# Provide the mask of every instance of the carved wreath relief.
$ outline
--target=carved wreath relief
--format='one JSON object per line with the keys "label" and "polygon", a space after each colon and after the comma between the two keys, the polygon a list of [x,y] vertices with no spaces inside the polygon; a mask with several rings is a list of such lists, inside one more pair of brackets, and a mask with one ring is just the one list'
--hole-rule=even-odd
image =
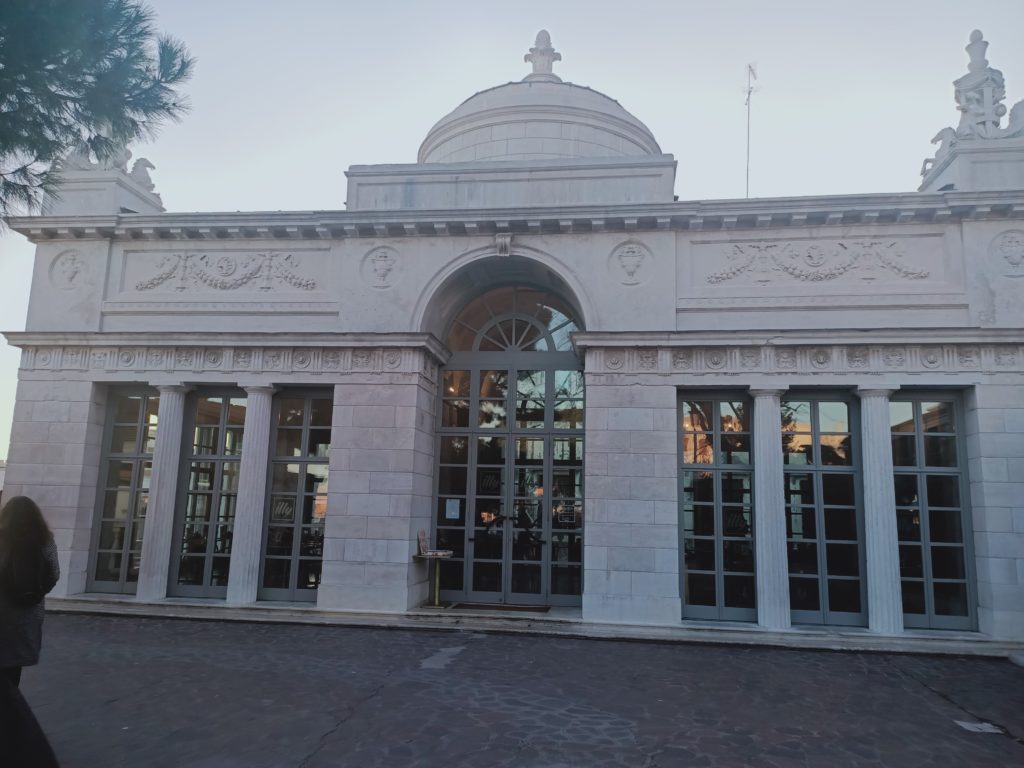
{"label": "carved wreath relief", "polygon": [[1024,278],[1024,231],[1018,230],[1010,230],[999,235],[992,241],[989,248],[990,254],[996,257],[1002,257],[1007,263],[1009,268],[1005,274],[1008,278]]}
{"label": "carved wreath relief", "polygon": [[169,283],[175,283],[175,291],[184,291],[201,285],[219,291],[239,290],[251,285],[262,291],[269,291],[282,285],[301,290],[313,290],[317,288],[316,281],[302,276],[298,271],[302,261],[297,255],[269,252],[242,255],[197,253],[174,253],[163,255],[156,263],[157,273],[135,285],[138,291],[149,291]]}
{"label": "carved wreath relief", "polygon": [[631,286],[639,285],[646,281],[653,267],[653,257],[648,249],[642,243],[630,241],[619,245],[613,250],[609,259],[609,271],[613,277],[619,280],[622,285]]}
{"label": "carved wreath relief", "polygon": [[886,240],[863,240],[859,241],[840,241],[825,244],[771,243],[734,244],[725,255],[730,264],[726,269],[707,275],[706,280],[710,285],[726,282],[748,273],[757,283],[766,284],[781,276],[808,282],[832,281],[850,272],[856,272],[862,280],[869,281],[876,279],[880,270],[894,274],[905,279],[924,279],[930,276],[928,271],[914,269],[906,264],[904,253],[896,241]]}

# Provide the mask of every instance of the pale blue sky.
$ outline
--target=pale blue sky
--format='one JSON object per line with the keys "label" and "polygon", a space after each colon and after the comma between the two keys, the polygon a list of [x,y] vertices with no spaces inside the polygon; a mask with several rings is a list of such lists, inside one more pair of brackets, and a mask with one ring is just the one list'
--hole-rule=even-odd
{"label": "pale blue sky", "polygon": [[[419,143],[434,122],[474,92],[521,77],[528,71],[522,59],[539,28],[547,28],[563,58],[555,70],[565,80],[592,87],[613,97],[650,127],[663,149],[679,161],[676,190],[681,200],[742,197],[744,189],[745,64],[756,61],[760,78],[754,100],[751,196],[779,196],[911,191],[916,188],[921,161],[932,153],[929,141],[941,127],[956,123],[951,81],[966,72],[965,46],[971,29],[981,28],[990,44],[988,59],[1007,76],[1008,104],[1024,98],[1024,0],[778,0],[690,1],[522,0],[516,3],[304,0],[151,0],[160,28],[186,42],[199,62],[187,89],[193,109],[181,124],[168,126],[153,144],[131,148],[158,166],[152,175],[170,211],[342,209],[345,197],[344,170],[351,164],[414,162]],[[24,328],[33,246],[10,231],[0,237],[0,330]],[[0,458],[6,457],[18,359],[17,349],[0,349]]]}

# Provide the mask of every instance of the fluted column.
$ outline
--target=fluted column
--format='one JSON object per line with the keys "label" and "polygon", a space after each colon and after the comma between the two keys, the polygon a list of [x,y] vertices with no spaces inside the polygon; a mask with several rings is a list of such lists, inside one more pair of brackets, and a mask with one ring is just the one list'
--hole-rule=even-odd
{"label": "fluted column", "polygon": [[756,389],[751,391],[754,401],[753,435],[754,479],[754,529],[758,624],[762,627],[772,629],[786,629],[791,626],[789,595],[781,425],[781,389]]}
{"label": "fluted column", "polygon": [[247,399],[242,454],[240,462],[239,486],[233,527],[230,569],[226,602],[230,604],[254,603],[257,596],[263,528],[268,465],[272,399],[274,386],[246,386]]}
{"label": "fluted column", "polygon": [[137,586],[137,599],[147,601],[164,599],[167,594],[169,566],[171,557],[176,495],[181,453],[185,397],[189,387],[182,385],[156,385],[159,392],[158,418],[153,457],[153,463],[141,556],[139,578]]}
{"label": "fluted column", "polygon": [[869,630],[885,634],[895,634],[903,632],[903,618],[890,425],[889,400],[892,389],[858,389],[861,402],[861,433],[864,503],[866,571]]}

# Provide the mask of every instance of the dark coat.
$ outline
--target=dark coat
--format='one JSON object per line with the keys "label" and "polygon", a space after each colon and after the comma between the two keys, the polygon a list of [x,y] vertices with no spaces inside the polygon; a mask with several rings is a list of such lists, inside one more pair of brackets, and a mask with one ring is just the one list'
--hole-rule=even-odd
{"label": "dark coat", "polygon": [[[0,592],[0,667],[30,666],[38,663],[42,637],[42,627],[45,609],[44,600],[29,608],[18,607],[11,602]],[[46,586],[48,592],[56,583],[60,575],[56,546],[52,540],[43,548],[43,556],[49,568],[49,582]]]}

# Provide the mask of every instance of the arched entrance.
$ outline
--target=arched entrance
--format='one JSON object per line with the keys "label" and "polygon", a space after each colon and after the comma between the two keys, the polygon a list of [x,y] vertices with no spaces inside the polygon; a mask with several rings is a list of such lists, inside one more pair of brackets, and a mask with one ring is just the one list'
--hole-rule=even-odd
{"label": "arched entrance", "polygon": [[581,362],[572,349],[570,334],[582,327],[575,309],[553,292],[527,287],[495,287],[465,304],[450,324],[446,339],[452,355],[442,372],[438,430],[438,468],[434,535],[437,548],[454,550],[455,557],[441,565],[441,595],[448,600],[514,604],[580,605],[582,585],[583,489],[583,375]]}

